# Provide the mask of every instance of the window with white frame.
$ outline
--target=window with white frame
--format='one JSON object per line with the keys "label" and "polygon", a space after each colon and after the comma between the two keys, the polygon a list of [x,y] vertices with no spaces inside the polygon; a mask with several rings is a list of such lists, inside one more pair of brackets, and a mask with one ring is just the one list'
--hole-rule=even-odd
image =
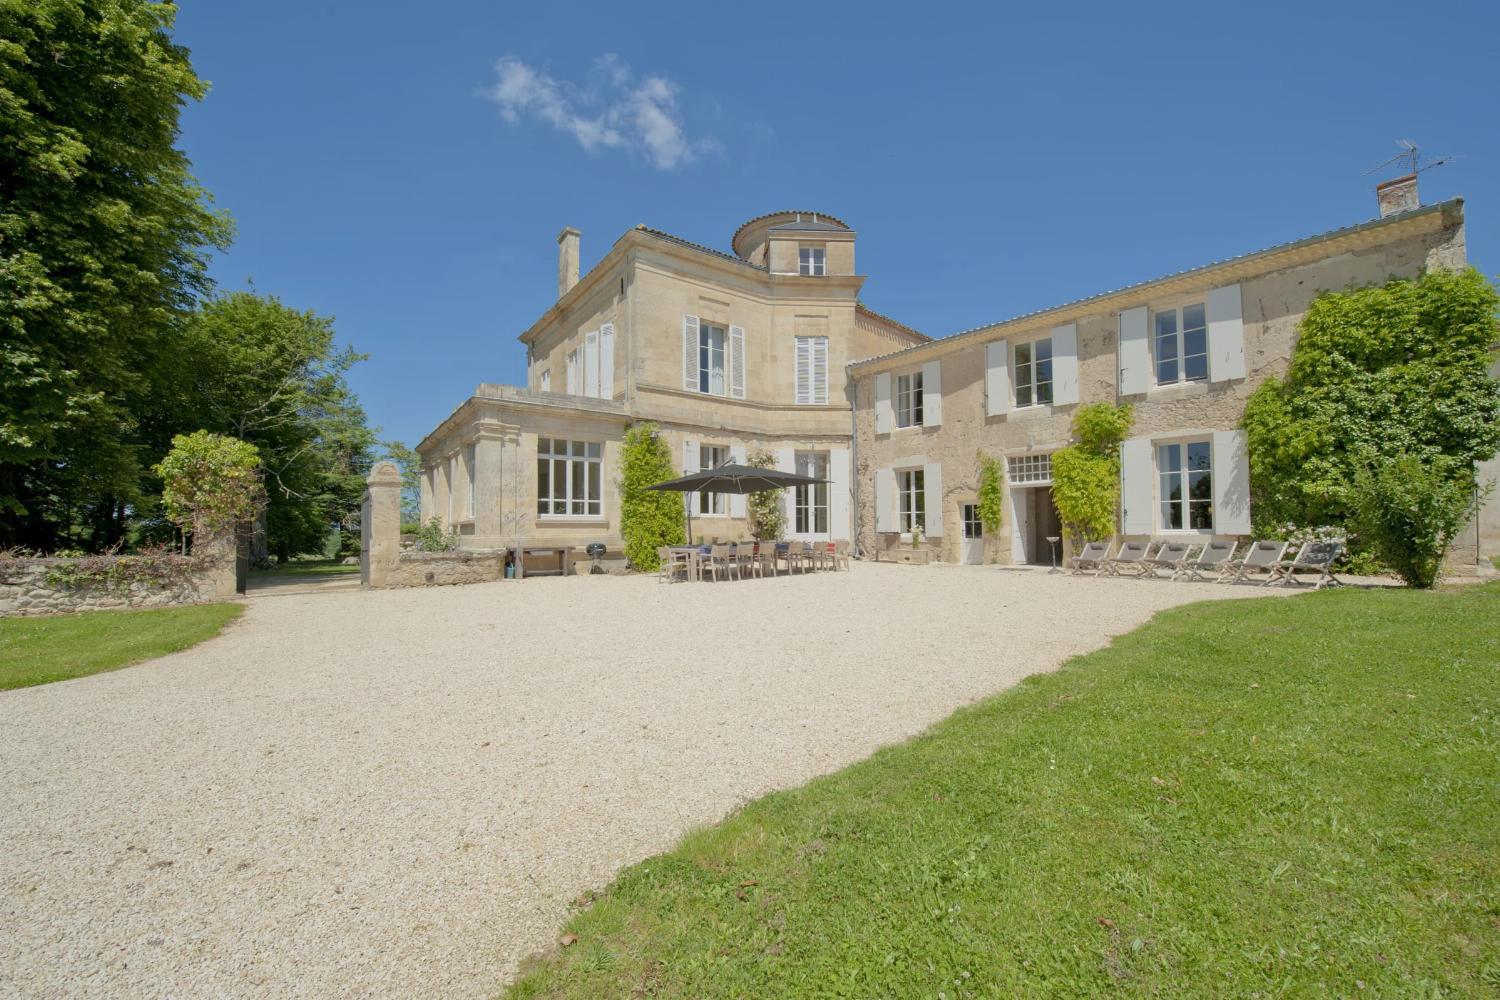
{"label": "window with white frame", "polygon": [[570,441],[562,439],[538,438],[538,515],[545,517],[602,517],[602,445],[598,442]]}
{"label": "window with white frame", "polygon": [[1212,446],[1209,440],[1162,443],[1157,446],[1157,465],[1160,487],[1161,530],[1185,530],[1209,532],[1213,530]]}
{"label": "window with white frame", "polygon": [[445,468],[446,510],[445,524],[452,525],[455,521],[455,494],[454,487],[456,479],[456,457],[450,456],[447,461]]}
{"label": "window with white frame", "polygon": [[897,427],[903,428],[923,425],[923,396],[922,373],[919,371],[898,376],[896,382],[895,414]]}
{"label": "window with white frame", "polygon": [[566,393],[570,395],[577,395],[581,393],[581,375],[578,364],[578,351],[575,349],[566,355]]}
{"label": "window with white frame", "polygon": [[469,445],[467,451],[465,461],[468,480],[468,492],[467,515],[471,519],[476,516],[477,500],[477,477],[476,466],[477,448],[473,445]]}
{"label": "window with white frame", "polygon": [[826,252],[824,247],[801,246],[799,250],[799,274],[803,276],[826,276]]}
{"label": "window with white frame", "polygon": [[964,504],[961,508],[961,515],[963,530],[964,539],[981,539],[983,535],[983,526],[978,504]]}
{"label": "window with white frame", "polygon": [[796,336],[795,341],[795,398],[798,405],[825,405],[828,401],[828,336]]}
{"label": "window with white frame", "polygon": [[1015,344],[1013,369],[1015,401],[1016,407],[1051,404],[1053,397],[1052,339],[1048,338]]}
{"label": "window with white frame", "polygon": [[1052,480],[1052,458],[1050,454],[1012,456],[1007,459],[1008,478],[1011,485],[1041,485],[1050,484]]}
{"label": "window with white frame", "polygon": [[546,392],[551,392],[551,369],[541,372],[541,391]]}
{"label": "window with white frame", "polygon": [[1154,338],[1156,382],[1160,386],[1208,379],[1207,331],[1205,306],[1200,303],[1154,312]]}
{"label": "window with white frame", "polygon": [[922,469],[897,471],[898,493],[898,530],[906,534],[925,528],[925,475]]}
{"label": "window with white frame", "polygon": [[[696,514],[709,516],[726,514],[726,495],[721,493],[698,492]],[[699,471],[705,471],[718,467],[729,460],[729,448],[722,446],[699,445]]]}
{"label": "window with white frame", "polygon": [[[794,487],[794,531],[799,534],[827,534],[829,530],[829,485],[826,481],[813,484]],[[823,480],[827,479],[829,458],[827,452],[798,452],[795,457],[796,473]]]}
{"label": "window with white frame", "polygon": [[724,327],[700,322],[698,335],[699,357],[699,392],[723,396],[727,394],[726,363],[726,333]]}

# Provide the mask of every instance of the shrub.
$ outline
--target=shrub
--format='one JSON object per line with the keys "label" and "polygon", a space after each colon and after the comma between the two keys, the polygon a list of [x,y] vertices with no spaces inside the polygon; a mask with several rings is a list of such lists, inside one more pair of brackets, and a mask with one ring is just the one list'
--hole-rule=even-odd
{"label": "shrub", "polygon": [[[786,528],[786,519],[783,504],[783,489],[756,492],[749,494],[746,499],[747,520],[750,533],[758,541],[782,539]],[[774,458],[768,451],[758,450],[750,455],[747,460],[748,465],[758,468],[774,468]]]}
{"label": "shrub", "polygon": [[1381,560],[1410,586],[1429,589],[1438,580],[1446,550],[1468,521],[1475,499],[1474,482],[1469,470],[1450,461],[1423,461],[1412,455],[1403,455],[1358,471],[1351,489],[1353,520]]}
{"label": "shrub", "polygon": [[414,546],[418,551],[431,552],[444,552],[456,550],[460,545],[456,528],[450,528],[445,531],[438,517],[434,516],[416,530]]}
{"label": "shrub", "polygon": [[1000,460],[993,456],[980,454],[980,480],[978,492],[978,514],[985,533],[991,536],[997,536],[1001,527],[1003,498],[1002,472]]}
{"label": "shrub", "polygon": [[654,423],[642,422],[628,427],[623,440],[618,487],[621,507],[621,528],[627,560],[639,571],[653,571],[659,568],[658,547],[683,543],[685,510],[682,494],[649,490],[650,486],[676,478],[669,447]]}
{"label": "shrub", "polygon": [[200,430],[188,435],[174,435],[171,450],[153,470],[163,479],[162,499],[168,517],[185,530],[217,534],[234,529],[253,520],[263,505],[265,497],[260,475],[260,456],[256,446],[235,438]]}
{"label": "shrub", "polygon": [[1118,406],[1102,402],[1081,407],[1074,415],[1072,425],[1074,442],[1052,455],[1053,499],[1065,532],[1073,546],[1078,547],[1082,542],[1106,538],[1114,534],[1119,497],[1120,462],[1119,451],[1134,419],[1130,405]]}

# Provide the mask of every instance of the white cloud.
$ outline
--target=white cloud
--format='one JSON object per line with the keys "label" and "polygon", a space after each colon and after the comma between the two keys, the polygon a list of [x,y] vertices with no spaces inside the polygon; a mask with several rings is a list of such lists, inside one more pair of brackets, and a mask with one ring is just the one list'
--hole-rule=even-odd
{"label": "white cloud", "polygon": [[662,76],[649,75],[639,79],[617,55],[609,53],[596,60],[583,85],[561,81],[509,54],[495,64],[496,81],[483,95],[496,104],[503,119],[514,125],[532,119],[571,135],[590,154],[606,149],[619,149],[642,155],[660,170],[672,170],[695,161],[699,155],[721,148],[715,139],[689,139],[678,103],[679,86]]}

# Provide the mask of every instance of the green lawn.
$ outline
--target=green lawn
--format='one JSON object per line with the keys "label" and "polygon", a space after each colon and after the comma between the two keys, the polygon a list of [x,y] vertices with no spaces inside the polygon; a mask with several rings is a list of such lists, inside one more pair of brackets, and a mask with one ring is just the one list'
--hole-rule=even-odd
{"label": "green lawn", "polygon": [[761,799],[717,826],[689,836],[676,851],[634,866],[570,921],[577,942],[529,965],[509,997],[1323,997],[1492,997],[1500,995],[1500,585],[1437,592],[1341,590],[1281,600],[1206,603],[1170,611],[1109,647],[956,714],[919,738],[801,788]]}
{"label": "green lawn", "polygon": [[0,620],[0,690],[30,686],[111,670],[190,647],[217,634],[224,625],[241,615],[244,606],[236,603],[221,603],[152,610],[92,612],[36,618],[13,618]]}
{"label": "green lawn", "polygon": [[296,576],[317,576],[355,574],[360,572],[360,565],[342,565],[337,559],[298,559],[266,569],[253,571],[252,576],[259,579],[267,579]]}

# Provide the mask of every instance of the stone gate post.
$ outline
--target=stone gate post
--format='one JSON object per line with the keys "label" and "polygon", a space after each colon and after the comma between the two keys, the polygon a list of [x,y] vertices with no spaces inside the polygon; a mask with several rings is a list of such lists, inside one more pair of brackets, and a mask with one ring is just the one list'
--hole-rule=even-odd
{"label": "stone gate post", "polygon": [[383,461],[375,464],[368,478],[362,513],[361,577],[364,587],[377,588],[386,586],[399,557],[402,477],[395,463]]}

